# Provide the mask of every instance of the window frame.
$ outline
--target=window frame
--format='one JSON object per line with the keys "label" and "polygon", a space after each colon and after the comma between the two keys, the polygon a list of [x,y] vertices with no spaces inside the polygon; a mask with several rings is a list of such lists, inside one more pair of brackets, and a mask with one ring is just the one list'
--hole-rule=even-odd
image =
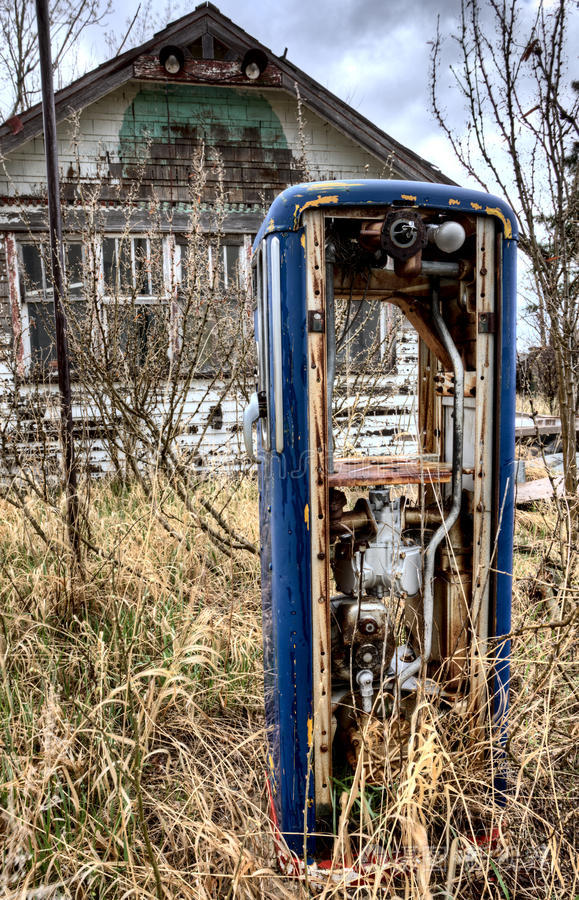
{"label": "window frame", "polygon": [[[43,380],[52,381],[57,374],[57,355],[54,335],[50,344],[35,345],[36,341],[33,337],[33,330],[36,331],[34,320],[38,314],[33,314],[31,307],[44,306],[50,319],[49,327],[54,325],[54,289],[49,279],[48,267],[50,250],[47,234],[43,233],[36,241],[31,235],[16,238],[17,282],[16,290],[20,316],[21,328],[20,336],[22,365],[26,376],[31,376],[35,370],[43,374]],[[24,249],[28,247],[34,248],[38,253],[38,259],[40,266],[41,282],[38,288],[26,288],[26,266]],[[70,265],[69,261],[68,248],[72,246],[81,247],[81,266],[85,260],[85,249],[80,238],[73,233],[64,238],[65,258],[65,279]],[[73,283],[74,288],[81,286],[81,290],[69,291],[68,300],[80,306],[87,303],[82,289],[84,286],[82,281]],[[41,359],[46,351],[47,356],[46,360]]]}
{"label": "window frame", "polygon": [[[107,311],[115,302],[143,306],[167,306],[167,357],[169,361],[180,351],[180,329],[178,293],[184,278],[182,248],[186,243],[186,232],[182,231],[159,235],[162,271],[158,292],[154,291],[154,274],[151,266],[152,244],[157,238],[146,233],[135,231],[127,235],[112,231],[105,231],[89,249],[75,232],[65,236],[64,245],[80,245],[83,267],[87,262],[87,254],[90,254],[97,280],[96,300],[103,313],[105,335],[108,330]],[[11,271],[11,295],[16,305],[20,326],[18,354],[20,371],[24,377],[32,377],[34,373],[34,354],[43,350],[34,346],[31,333],[31,304],[37,303],[50,304],[53,300],[53,289],[50,284],[47,269],[48,233],[36,235],[13,233],[16,266]],[[235,248],[235,261],[238,266],[239,289],[248,290],[248,249],[251,245],[251,234],[232,232],[221,236],[218,245],[220,252],[219,266],[215,267],[215,245],[208,245],[208,262],[212,278],[220,271],[225,291],[230,286],[231,278],[230,252]],[[41,282],[39,287],[26,288],[26,266],[22,250],[26,246],[36,247],[39,253]],[[123,240],[130,241],[131,284],[129,290],[122,291],[120,254]],[[146,292],[139,292],[138,241],[145,241]],[[114,286],[107,283],[105,276],[105,240],[114,240],[111,269],[114,273]],[[87,303],[83,281],[75,282],[70,287],[70,300]],[[56,371],[47,370],[42,380],[52,380]],[[53,362],[55,355],[53,350],[49,355]]]}
{"label": "window frame", "polygon": [[[351,335],[345,345],[338,347],[338,365],[343,368],[345,372],[354,376],[365,374],[372,361],[363,353],[362,349],[358,349],[353,359],[351,353],[350,343],[354,337],[357,343],[364,337],[369,318],[369,310],[373,307],[377,312],[379,335],[379,341],[376,349],[380,357],[379,361],[381,365],[386,361],[390,368],[395,368],[395,338],[391,347],[388,339],[392,333],[396,331],[396,308],[386,301],[373,298],[365,299],[345,299],[341,302],[345,305],[350,304],[355,307],[360,304],[359,308],[363,315],[363,303],[368,305],[366,316],[357,326],[360,330]],[[347,331],[355,324],[359,313],[355,312],[350,318]],[[355,359],[364,355],[364,360],[357,364]],[[367,350],[370,346],[364,341]]]}

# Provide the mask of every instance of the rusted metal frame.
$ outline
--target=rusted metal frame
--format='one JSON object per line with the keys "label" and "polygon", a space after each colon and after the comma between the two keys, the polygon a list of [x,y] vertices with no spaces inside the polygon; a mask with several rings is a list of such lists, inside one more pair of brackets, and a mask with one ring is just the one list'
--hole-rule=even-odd
{"label": "rusted metal frame", "polygon": [[[441,372],[436,375],[434,380],[436,384],[434,388],[436,395],[443,396],[454,396],[454,380],[452,372]],[[465,371],[464,376],[464,391],[465,397],[474,397],[476,394],[476,371]]]}
{"label": "rusted metal frame", "polygon": [[378,292],[381,296],[393,291],[413,291],[418,290],[428,295],[430,288],[430,282],[428,277],[420,275],[415,278],[408,278],[396,275],[394,271],[387,269],[373,269],[368,273],[359,273],[353,274],[346,268],[336,265],[335,270],[335,296],[343,296],[348,299],[356,299],[360,297],[367,297],[369,293]]}
{"label": "rusted metal frame", "polygon": [[[315,803],[318,818],[326,814],[331,805],[331,755],[331,661],[330,616],[329,515],[327,472],[327,444],[328,426],[326,356],[326,331],[308,331],[308,414],[310,493],[309,523],[311,539],[311,571],[313,707],[312,741]],[[304,215],[306,238],[306,298],[308,314],[316,312],[325,318],[325,241],[323,212],[312,210]]]}
{"label": "rusted metal frame", "polygon": [[[495,370],[495,333],[484,332],[479,329],[476,338],[476,392],[477,400],[475,408],[474,509],[472,573],[472,629],[470,658],[471,696],[480,714],[480,724],[484,718],[486,704],[485,675],[488,644],[489,606],[492,547],[494,428]],[[476,246],[476,305],[477,319],[482,314],[494,314],[496,309],[495,284],[495,221],[481,217],[477,221]]]}
{"label": "rusted metal frame", "polygon": [[[418,450],[420,455],[427,454],[435,454],[440,455],[442,408],[441,398],[435,393],[435,383],[438,361],[436,356],[423,339],[419,338],[418,355]],[[421,478],[420,503],[421,509],[436,502],[437,494],[430,478]]]}
{"label": "rusted metal frame", "polygon": [[424,342],[440,361],[444,368],[453,368],[453,360],[435,328],[431,310],[424,304],[417,300],[394,293],[387,300],[399,308]]}
{"label": "rusted metal frame", "polygon": [[[343,275],[339,272],[335,287],[335,296],[350,299],[376,299],[390,303],[399,308],[424,342],[446,369],[452,368],[452,359],[434,327],[430,305],[415,295],[417,291],[430,294],[430,279],[421,279],[413,285],[408,283],[408,279],[401,279],[393,273],[386,272],[375,280],[373,271],[370,282],[366,282],[366,289],[362,290],[362,282],[359,278],[357,286],[345,284]],[[408,295],[400,291],[408,291]]]}
{"label": "rusted metal frame", "polygon": [[[430,278],[439,275],[436,271],[424,270],[415,277],[398,276],[393,270],[385,269],[372,269],[366,273],[358,273],[353,275],[345,268],[336,266],[335,290],[336,296],[352,300],[373,298],[387,300],[393,294],[415,298],[428,302],[430,297]],[[465,267],[458,267],[454,274],[449,276],[441,275],[440,295],[442,299],[453,299],[456,294],[456,279],[461,278]]]}

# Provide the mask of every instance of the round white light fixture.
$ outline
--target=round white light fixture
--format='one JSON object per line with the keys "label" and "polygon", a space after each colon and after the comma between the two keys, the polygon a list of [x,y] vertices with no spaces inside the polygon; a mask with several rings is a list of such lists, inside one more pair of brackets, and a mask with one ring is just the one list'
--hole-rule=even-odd
{"label": "round white light fixture", "polygon": [[258,79],[264,72],[268,64],[268,60],[266,54],[259,49],[255,48],[247,51],[241,64],[241,71],[249,80],[254,81]]}
{"label": "round white light fixture", "polygon": [[173,46],[166,46],[160,51],[159,58],[160,63],[169,75],[177,75],[182,69],[184,65],[184,56],[183,52],[179,47]]}
{"label": "round white light fixture", "polygon": [[451,253],[455,252],[462,247],[466,237],[466,233],[464,228],[459,222],[453,221],[446,221],[439,225],[433,225],[428,227],[428,236],[429,240],[433,241],[440,250],[445,253]]}

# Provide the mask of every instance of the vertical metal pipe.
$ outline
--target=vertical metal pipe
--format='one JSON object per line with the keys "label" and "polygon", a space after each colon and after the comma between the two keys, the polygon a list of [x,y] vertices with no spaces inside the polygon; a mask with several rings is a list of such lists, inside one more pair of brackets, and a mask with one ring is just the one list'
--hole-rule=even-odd
{"label": "vertical metal pipe", "polygon": [[453,438],[451,503],[450,510],[432,537],[425,552],[423,594],[424,643],[422,655],[405,667],[399,679],[399,689],[412,676],[419,672],[422,664],[428,662],[432,648],[434,593],[434,566],[436,552],[439,546],[459,517],[461,507],[462,493],[463,442],[464,430],[464,368],[460,354],[440,313],[439,304],[439,280],[434,278],[431,293],[431,304],[433,321],[442,343],[452,360],[454,380],[453,419]]}
{"label": "vertical metal pipe", "polygon": [[327,243],[325,250],[325,268],[326,326],[327,366],[327,397],[328,447],[327,453],[328,473],[332,473],[334,469],[334,449],[332,416],[334,384],[336,372],[336,343],[335,320],[334,276],[335,248],[334,243]]}
{"label": "vertical metal pipe", "polygon": [[55,340],[56,347],[61,418],[61,437],[63,456],[64,480],[67,499],[67,524],[70,542],[78,559],[80,555],[80,544],[76,464],[74,448],[69,358],[66,331],[66,319],[63,305],[64,287],[64,255],[63,250],[55,107],[54,99],[48,0],[36,0],[36,5],[42,96],[47,183],[51,267],[54,295]]}

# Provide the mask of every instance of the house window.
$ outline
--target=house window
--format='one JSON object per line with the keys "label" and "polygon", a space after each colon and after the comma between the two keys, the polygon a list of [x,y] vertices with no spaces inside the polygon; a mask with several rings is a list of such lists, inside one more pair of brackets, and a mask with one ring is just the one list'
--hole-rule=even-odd
{"label": "house window", "polygon": [[157,367],[164,368],[168,362],[170,309],[166,301],[163,242],[143,236],[106,236],[102,241],[102,269],[104,288],[103,298],[107,336],[107,351],[110,355],[112,364],[123,370],[128,366],[142,366],[154,360]]}
{"label": "house window", "polygon": [[[187,307],[190,320],[186,341],[199,344],[200,375],[204,369],[216,370],[216,361],[221,361],[223,348],[231,345],[235,323],[239,321],[239,295],[244,286],[244,238],[232,237],[216,243],[191,243],[186,235],[165,236],[157,239],[139,235],[109,235],[100,240],[92,251],[72,239],[66,243],[65,295],[72,373],[75,367],[75,348],[80,350],[76,362],[79,366],[83,349],[95,342],[121,376],[130,365],[142,366],[154,357],[160,372],[183,346],[183,310]],[[33,377],[51,377],[57,370],[54,330],[53,292],[47,243],[24,241],[19,244],[19,282],[22,305],[23,349],[26,371]]]}
{"label": "house window", "polygon": [[228,236],[220,242],[209,239],[204,246],[197,236],[177,235],[176,240],[176,278],[178,285],[176,311],[179,318],[178,339],[179,349],[187,353],[189,362],[200,375],[214,376],[224,365],[226,369],[234,362],[230,352],[237,344],[242,325],[245,306],[240,300],[246,287],[243,238]]}
{"label": "house window", "polygon": [[[208,270],[210,285],[215,289],[222,287],[232,290],[239,289],[243,284],[243,244],[242,240],[235,241],[230,238],[226,242],[215,244],[209,243],[206,249],[207,259],[209,266]],[[176,235],[176,244],[179,249],[177,270],[178,274],[177,279],[183,289],[188,288],[192,279],[196,276],[195,268],[199,261],[192,258],[191,248],[192,246],[186,235]],[[198,249],[197,238],[195,238],[195,249]]]}
{"label": "house window", "polygon": [[[25,318],[24,325],[29,351],[30,372],[36,376],[49,377],[58,369],[54,333],[54,294],[51,276],[48,246],[42,243],[24,243],[19,246],[20,266],[20,295],[24,304]],[[81,243],[70,242],[65,245],[65,290],[64,303],[66,308],[68,326],[71,339],[70,344],[74,345],[74,338],[81,334],[86,317],[86,305],[84,297],[83,268],[83,252]],[[71,351],[71,362],[74,367],[74,353]]]}
{"label": "house window", "polygon": [[242,247],[240,244],[231,244],[227,243],[222,245],[221,249],[223,258],[222,262],[223,268],[223,282],[225,287],[237,289],[242,285],[242,259],[241,255]]}
{"label": "house window", "polygon": [[137,237],[123,236],[121,237],[104,237],[102,244],[102,260],[105,289],[105,294],[109,296],[124,296],[147,297],[157,296],[164,293],[163,262],[163,250],[161,241],[153,242],[148,237]]}
{"label": "house window", "polygon": [[336,339],[337,359],[340,369],[359,374],[374,372],[378,366],[385,374],[395,366],[395,342],[397,322],[397,311],[389,304],[382,301],[364,300],[351,300],[345,301],[337,300],[336,305]]}

